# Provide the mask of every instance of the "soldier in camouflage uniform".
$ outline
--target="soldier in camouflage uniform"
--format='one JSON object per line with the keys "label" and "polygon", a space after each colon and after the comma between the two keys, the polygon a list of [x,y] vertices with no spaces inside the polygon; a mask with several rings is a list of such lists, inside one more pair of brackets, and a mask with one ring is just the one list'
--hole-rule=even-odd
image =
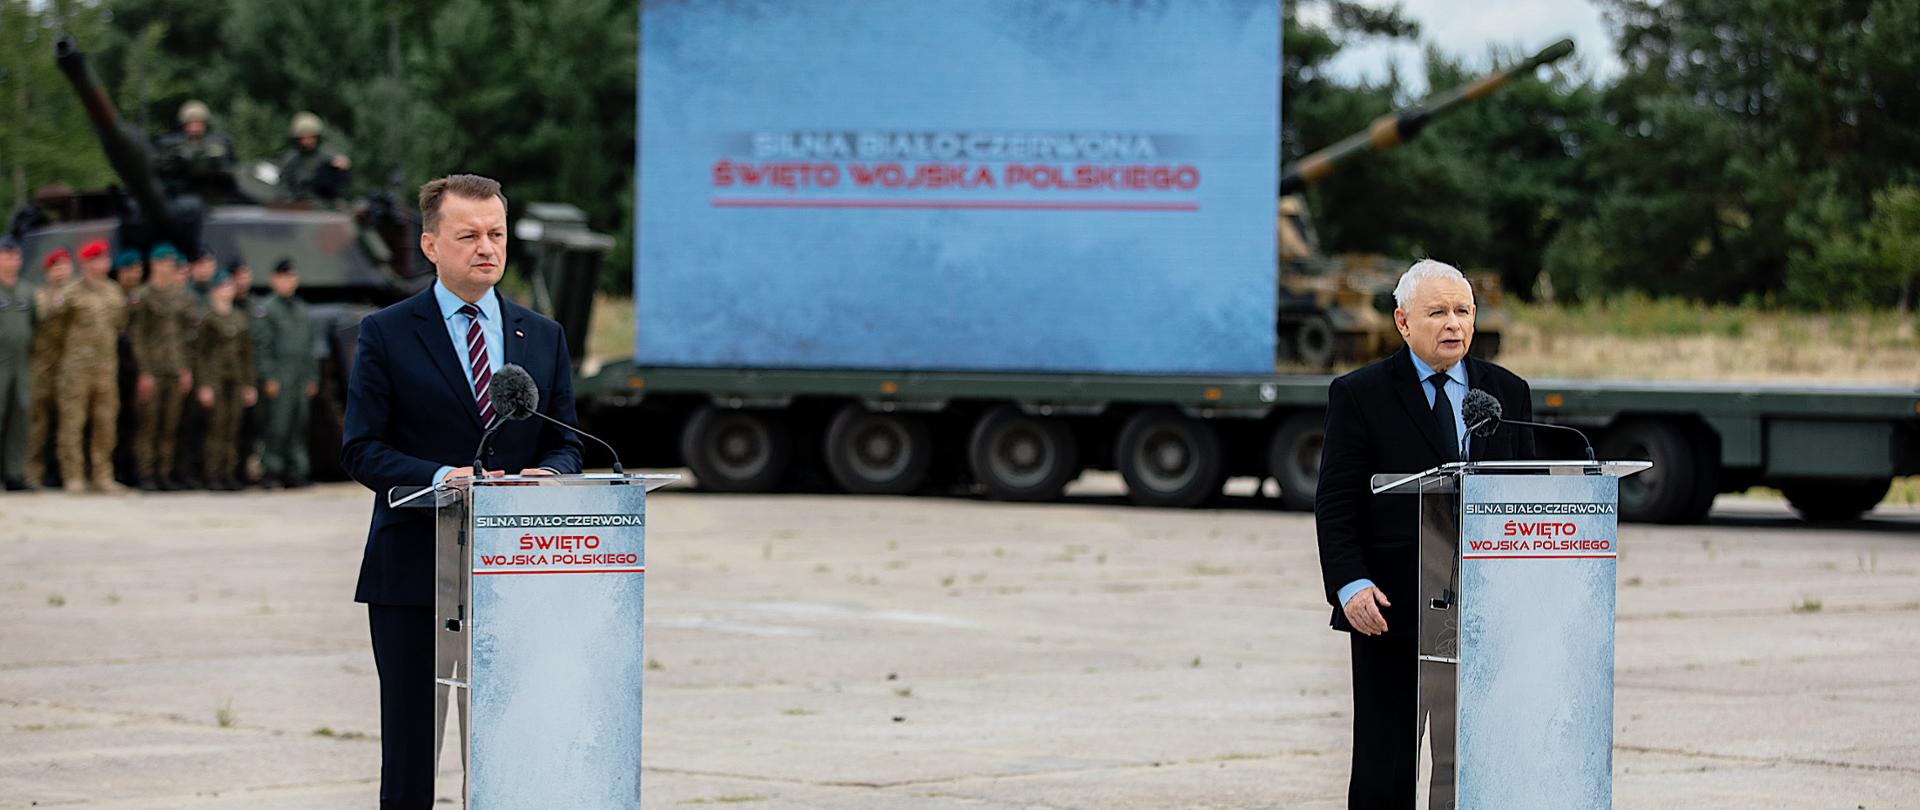
{"label": "soldier in camouflage uniform", "polygon": [[313,352],[314,331],[306,303],[295,296],[299,281],[297,270],[291,259],[282,259],[274,268],[270,281],[273,295],[256,321],[259,369],[268,416],[265,447],[262,456],[263,483],[270,487],[280,484],[292,489],[309,485],[310,465],[306,449],[311,400],[318,392],[319,364]]}
{"label": "soldier in camouflage uniform", "polygon": [[345,195],[350,176],[350,160],[321,143],[323,127],[320,117],[310,112],[301,112],[293,118],[290,129],[292,146],[280,157],[278,183],[288,197],[298,200],[307,200],[327,204]]}
{"label": "soldier in camouflage uniform", "polygon": [[135,385],[137,424],[133,447],[136,481],[141,490],[174,490],[180,486],[173,476],[182,404],[192,388],[193,378],[188,360],[187,341],[193,327],[194,303],[184,288],[182,276],[174,261],[159,261],[157,250],[153,276],[134,296],[129,305],[128,336],[139,372]]}
{"label": "soldier in camouflage uniform", "polygon": [[[190,392],[182,412],[178,442],[177,475],[176,480],[182,489],[196,489],[205,485],[208,475],[204,462],[208,412]],[[184,288],[194,303],[193,324],[184,335],[184,356],[190,367],[193,362],[194,342],[200,321],[209,309],[211,283],[219,268],[217,257],[210,251],[204,250],[187,265]]]}
{"label": "soldier in camouflage uniform", "polygon": [[[245,409],[242,415],[235,480],[243,489],[262,479],[260,453],[266,418],[266,402],[257,400],[254,405]],[[242,258],[229,261],[227,271],[235,283],[234,308],[248,316],[252,323],[250,330],[253,340],[256,363],[261,362],[261,333],[259,321],[265,311],[263,298],[252,294],[253,281],[250,265]]]}
{"label": "soldier in camouflage uniform", "polygon": [[194,377],[197,400],[208,412],[205,459],[205,472],[208,489],[230,491],[238,488],[232,476],[237,460],[241,409],[254,403],[257,398],[252,340],[249,330],[249,316],[233,307],[234,285],[230,277],[222,272],[216,276],[210,292],[210,307],[200,324],[194,343]]}
{"label": "soldier in camouflage uniform", "polygon": [[107,278],[111,262],[102,254],[82,264],[82,278],[53,297],[53,318],[65,320],[66,333],[59,366],[59,457],[66,491],[118,492],[125,489],[113,480],[111,459],[116,439],[118,336],[126,324],[126,301],[118,284]]}
{"label": "soldier in camouflage uniform", "polygon": [[[67,325],[57,308],[62,294],[72,283],[73,267],[71,259],[64,249],[56,249],[43,260],[43,285],[34,293],[36,324],[30,355],[31,376],[25,483],[30,490],[44,485],[46,469],[46,448],[54,426],[59,398],[59,375]],[[63,478],[74,472],[62,469]]]}
{"label": "soldier in camouflage uniform", "polygon": [[0,234],[0,477],[8,491],[24,489],[24,465],[27,447],[27,410],[29,406],[31,380],[29,358],[34,319],[32,288],[19,280],[22,261],[21,245],[9,234]]}

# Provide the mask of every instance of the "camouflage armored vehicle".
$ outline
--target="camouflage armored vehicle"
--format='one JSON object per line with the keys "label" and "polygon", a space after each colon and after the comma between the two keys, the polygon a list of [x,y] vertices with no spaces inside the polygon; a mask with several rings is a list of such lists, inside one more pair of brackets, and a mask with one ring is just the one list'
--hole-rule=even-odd
{"label": "camouflage armored vehicle", "polygon": [[224,262],[241,258],[254,268],[256,290],[264,291],[270,268],[282,258],[291,258],[301,271],[301,296],[310,302],[319,340],[314,352],[322,358],[322,389],[313,409],[313,459],[316,475],[335,476],[347,373],[361,317],[432,283],[432,268],[418,252],[419,223],[411,207],[381,194],[333,211],[281,200],[277,189],[256,172],[258,162],[236,166],[231,193],[216,199],[167,194],[146,137],[127,126],[72,38],[63,37],[55,44],[55,61],[81,101],[98,142],[121,185],[80,193],[59,185],[39,189],[33,203],[14,215],[8,228],[23,241],[23,274],[31,278],[38,272],[40,257],[57,248],[73,249],[92,239],[105,239],[117,250],[146,250],[164,241],[190,254],[206,247]]}
{"label": "camouflage armored vehicle", "polygon": [[[1329,257],[1321,253],[1302,191],[1332,174],[1341,165],[1370,153],[1389,151],[1416,137],[1433,118],[1490,94],[1511,81],[1572,53],[1574,45],[1564,38],[1513,67],[1436,95],[1418,105],[1381,116],[1364,130],[1305,157],[1282,173],[1276,219],[1279,273],[1279,305],[1276,327],[1277,363],[1326,370],[1340,364],[1367,362],[1394,350],[1400,342],[1392,317],[1392,290],[1407,262],[1377,255]],[[1490,359],[1498,352],[1504,319],[1499,308],[1502,292],[1497,274],[1469,272],[1479,310],[1472,352]]]}

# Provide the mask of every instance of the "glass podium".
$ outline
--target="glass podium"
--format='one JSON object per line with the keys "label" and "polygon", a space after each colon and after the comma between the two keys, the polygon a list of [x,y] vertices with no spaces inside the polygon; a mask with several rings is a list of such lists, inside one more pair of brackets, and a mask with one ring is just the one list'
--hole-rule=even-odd
{"label": "glass podium", "polygon": [[1618,480],[1652,467],[1649,461],[1457,461],[1418,473],[1374,475],[1373,494],[1418,498],[1417,610],[1417,715],[1414,719],[1419,803],[1429,808],[1611,807],[1611,779],[1615,572],[1618,549]]}
{"label": "glass podium", "polygon": [[390,490],[389,506],[435,510],[435,739],[440,741],[450,703],[457,711],[461,729],[464,806],[475,809],[533,807],[640,808],[646,493],[679,478],[655,473],[454,478],[435,486]]}

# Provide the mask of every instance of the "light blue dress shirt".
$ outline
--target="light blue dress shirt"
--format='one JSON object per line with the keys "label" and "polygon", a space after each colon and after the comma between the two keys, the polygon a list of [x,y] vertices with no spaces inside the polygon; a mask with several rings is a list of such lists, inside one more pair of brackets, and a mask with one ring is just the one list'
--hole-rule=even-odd
{"label": "light blue dress shirt", "polygon": [[[1454,364],[1447,372],[1446,381],[1443,385],[1451,403],[1455,425],[1455,435],[1461,439],[1461,459],[1466,459],[1470,450],[1471,438],[1466,430],[1461,405],[1469,389],[1463,360]],[[1430,410],[1435,400],[1435,388],[1426,380],[1434,374],[1434,369],[1410,351],[1409,356],[1412,361],[1417,379]],[[1337,597],[1342,607],[1359,592],[1376,585],[1369,579],[1363,578],[1349,583],[1338,591]]]}
{"label": "light blue dress shirt", "polygon": [[[468,382],[471,394],[472,374],[468,358],[466,337],[471,328],[472,319],[458,311],[467,304],[436,280],[432,289],[450,339],[450,348],[456,359],[456,366],[462,370]],[[494,290],[490,288],[476,304],[479,309],[482,337],[486,344],[490,372],[497,373],[503,366],[504,331],[499,300]],[[455,467],[443,466],[435,472],[434,481],[439,482]]]}

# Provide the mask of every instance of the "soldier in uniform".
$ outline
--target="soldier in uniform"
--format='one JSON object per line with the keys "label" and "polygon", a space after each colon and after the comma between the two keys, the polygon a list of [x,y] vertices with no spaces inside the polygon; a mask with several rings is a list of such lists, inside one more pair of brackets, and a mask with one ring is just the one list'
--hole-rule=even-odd
{"label": "soldier in uniform", "polygon": [[[178,474],[175,480],[183,489],[197,489],[204,485],[210,474],[204,464],[208,413],[190,393],[181,415],[178,443]],[[217,257],[210,251],[203,249],[188,265],[185,289],[194,304],[192,325],[182,337],[186,342],[184,356],[190,367],[193,362],[193,341],[198,332],[198,325],[209,309],[212,280],[219,270]]]}
{"label": "soldier in uniform", "polygon": [[153,276],[130,301],[128,334],[138,372],[135,384],[137,423],[133,444],[135,479],[140,489],[172,491],[181,487],[174,475],[181,409],[185,398],[192,390],[193,376],[189,365],[187,340],[194,323],[194,303],[183,287],[182,277],[174,261],[161,262],[156,249]]}
{"label": "soldier in uniform", "polygon": [[256,322],[259,372],[268,416],[265,447],[262,456],[263,483],[269,487],[280,485],[295,489],[309,485],[310,464],[306,448],[312,398],[318,393],[318,362],[313,351],[314,331],[306,303],[295,296],[300,279],[292,259],[281,259],[275,266],[269,282],[273,293]]}
{"label": "soldier in uniform", "polygon": [[214,278],[219,269],[217,256],[209,250],[202,249],[200,253],[192,259],[188,268],[189,290],[203,312],[208,306],[210,289]]}
{"label": "soldier in uniform", "polygon": [[65,491],[119,492],[125,489],[112,479],[111,459],[116,439],[118,338],[126,323],[126,299],[118,284],[107,277],[111,262],[101,253],[82,265],[83,277],[54,297],[53,318],[67,321],[59,368],[59,455]]}
{"label": "soldier in uniform", "polygon": [[[265,426],[265,402],[257,402],[242,413],[235,480],[243,489],[261,480],[261,439]],[[235,287],[234,308],[248,316],[254,325],[249,329],[253,338],[255,359],[258,363],[261,353],[259,320],[265,311],[263,301],[252,293],[252,276],[250,266],[242,259],[234,259],[227,264],[227,272],[233,279]]]}
{"label": "soldier in uniform", "polygon": [[20,280],[22,257],[21,246],[11,234],[0,234],[0,477],[7,491],[26,489],[24,466],[27,448],[27,412],[29,405],[31,380],[29,358],[34,321],[32,288]]}
{"label": "soldier in uniform", "polygon": [[309,200],[325,204],[344,196],[350,177],[350,160],[322,144],[323,125],[319,117],[309,111],[294,115],[290,128],[291,146],[279,160],[279,184],[289,198],[300,200]]}
{"label": "soldier in uniform", "polygon": [[235,190],[231,171],[235,158],[235,149],[227,136],[210,130],[210,112],[206,104],[197,100],[188,100],[178,110],[179,129],[162,135],[155,143],[158,159],[155,171],[172,194],[193,193],[218,201],[231,197]]}
{"label": "soldier in uniform", "polygon": [[[133,453],[135,433],[137,429],[137,406],[135,391],[138,372],[129,335],[124,330],[117,341],[119,369],[117,377],[117,388],[119,395],[119,408],[117,420],[117,442],[113,461],[117,480],[126,485],[137,484],[135,458]],[[144,279],[144,265],[140,252],[132,250],[124,250],[116,254],[110,275],[128,298],[129,316],[131,320],[136,293]]]}
{"label": "soldier in uniform", "polygon": [[[36,489],[46,482],[47,446],[56,424],[60,367],[65,343],[67,321],[60,312],[61,297],[72,282],[73,263],[64,249],[56,249],[43,260],[43,286],[34,292],[36,323],[30,355],[31,374],[27,455],[25,463],[26,484],[29,489]],[[63,478],[74,475],[73,471],[61,469]]]}
{"label": "soldier in uniform", "polygon": [[238,488],[232,477],[236,462],[241,409],[254,403],[257,398],[252,340],[249,330],[249,316],[233,308],[234,285],[230,276],[220,272],[212,285],[209,310],[202,319],[194,343],[194,378],[197,401],[208,413],[205,465],[208,489],[230,491]]}

